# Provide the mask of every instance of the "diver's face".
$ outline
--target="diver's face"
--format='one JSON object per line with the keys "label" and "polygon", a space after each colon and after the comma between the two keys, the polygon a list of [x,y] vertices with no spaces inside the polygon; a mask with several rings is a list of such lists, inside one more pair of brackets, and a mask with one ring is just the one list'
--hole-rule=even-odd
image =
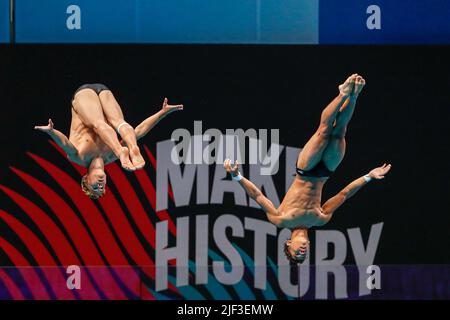
{"label": "diver's face", "polygon": [[94,169],[89,172],[89,173],[87,177],[87,182],[89,186],[89,187],[93,192],[97,194],[102,195],[105,193],[106,183],[106,175],[103,169]]}
{"label": "diver's face", "polygon": [[302,235],[300,235],[287,241],[287,244],[289,248],[290,253],[293,257],[302,258],[304,259],[309,249],[309,245],[310,243],[308,238]]}

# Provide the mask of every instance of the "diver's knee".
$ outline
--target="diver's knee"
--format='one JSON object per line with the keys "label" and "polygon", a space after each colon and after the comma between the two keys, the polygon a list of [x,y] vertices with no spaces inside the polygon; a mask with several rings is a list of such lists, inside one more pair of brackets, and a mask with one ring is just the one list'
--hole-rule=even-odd
{"label": "diver's knee", "polygon": [[331,136],[333,131],[333,127],[331,125],[325,124],[321,124],[318,129],[316,133],[318,136],[320,138],[328,140]]}
{"label": "diver's knee", "polygon": [[339,140],[344,140],[346,135],[346,131],[347,131],[346,127],[342,128],[334,128],[331,133],[331,138]]}
{"label": "diver's knee", "polygon": [[97,120],[93,122],[93,129],[96,131],[101,131],[106,130],[111,127],[103,120]]}

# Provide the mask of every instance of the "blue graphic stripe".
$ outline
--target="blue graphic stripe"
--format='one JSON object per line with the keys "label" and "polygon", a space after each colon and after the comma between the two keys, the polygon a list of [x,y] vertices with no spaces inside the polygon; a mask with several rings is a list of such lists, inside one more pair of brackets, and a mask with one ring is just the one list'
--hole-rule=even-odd
{"label": "blue graphic stripe", "polygon": [[[255,300],[256,298],[254,294],[245,281],[243,278],[240,282],[234,285],[233,286],[240,299],[251,300]],[[223,261],[225,260],[213,251],[209,249],[209,256],[214,260],[219,261],[219,260]],[[226,265],[229,265],[229,263],[225,262]]]}
{"label": "blue graphic stripe", "polygon": [[0,300],[12,300],[12,297],[8,290],[6,286],[3,282],[1,278],[0,280]]}
{"label": "blue graphic stripe", "polygon": [[148,287],[146,287],[153,296],[158,300],[172,300],[171,298],[167,296],[157,292]]}
{"label": "blue graphic stripe", "polygon": [[[279,275],[278,270],[279,270],[277,265],[275,265],[275,264],[270,258],[269,256],[267,259],[272,270],[277,277],[278,279]],[[284,296],[289,300],[294,300],[294,298],[290,296],[286,295]]]}
{"label": "blue graphic stripe", "polygon": [[[178,286],[177,288],[183,297],[187,299],[194,300],[205,300],[205,297],[199,293],[196,289],[191,286]],[[176,286],[176,278],[172,276],[168,275],[168,280],[172,285]]]}
{"label": "blue graphic stripe", "polygon": [[[244,264],[248,266],[251,273],[254,275],[254,262],[240,247],[234,244],[233,245],[239,252],[244,261]],[[266,285],[266,289],[265,290],[261,290],[266,300],[276,300],[278,299],[271,286],[268,282]]]}
{"label": "blue graphic stripe", "polygon": [[[226,290],[215,278],[215,277],[208,273],[208,283],[204,285],[208,291],[212,296],[215,300],[230,300],[232,299],[230,295]],[[195,274],[195,264],[191,261],[189,261],[189,268],[191,272]]]}

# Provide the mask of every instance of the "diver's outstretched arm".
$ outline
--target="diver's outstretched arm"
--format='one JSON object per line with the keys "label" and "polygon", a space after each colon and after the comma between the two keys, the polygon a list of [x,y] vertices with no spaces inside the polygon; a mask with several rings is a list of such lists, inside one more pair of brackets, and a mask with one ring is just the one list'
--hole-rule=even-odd
{"label": "diver's outstretched arm", "polygon": [[239,171],[238,163],[236,160],[233,166],[230,159],[226,159],[224,162],[224,167],[227,172],[230,173],[233,179],[234,180],[238,181],[240,185],[244,188],[249,197],[256,201],[266,213],[269,221],[278,226],[281,222],[281,218],[279,213],[277,209],[271,201],[265,196],[263,194],[260,189],[255,186],[252,182],[241,175]]}
{"label": "diver's outstretched arm", "polygon": [[361,177],[355,180],[348,185],[343,189],[336,195],[328,200],[322,207],[323,213],[329,217],[328,220],[330,219],[334,211],[340,207],[345,201],[351,197],[364,186],[368,183],[373,179],[378,180],[383,179],[388,172],[389,172],[391,168],[391,164],[386,164],[386,163],[382,166],[371,170],[368,174]]}
{"label": "diver's outstretched arm", "polygon": [[55,129],[54,130],[54,125],[51,119],[49,119],[49,121],[48,125],[44,126],[35,126],[34,129],[47,133],[66,153],[68,155],[73,156],[77,154],[78,152],[74,145],[70,142],[66,135]]}
{"label": "diver's outstretched arm", "polygon": [[146,119],[135,128],[135,130],[136,138],[139,139],[143,137],[162,119],[170,113],[174,111],[181,110],[183,110],[183,106],[182,104],[176,105],[169,105],[168,103],[168,99],[166,98],[165,97],[162,108],[158,112],[151,116]]}

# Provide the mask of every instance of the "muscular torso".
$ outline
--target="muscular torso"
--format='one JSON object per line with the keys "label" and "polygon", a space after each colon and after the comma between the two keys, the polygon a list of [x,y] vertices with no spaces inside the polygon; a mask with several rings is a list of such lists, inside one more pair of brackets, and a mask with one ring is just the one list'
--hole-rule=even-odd
{"label": "muscular torso", "polygon": [[317,178],[301,177],[297,175],[285,196],[278,210],[279,218],[279,223],[278,224],[280,227],[292,229],[300,227],[309,228],[315,226],[321,226],[328,222],[329,218],[328,216],[324,214],[321,205],[321,200],[322,190],[327,178]]}
{"label": "muscular torso", "polygon": [[86,126],[81,120],[75,111],[71,108],[72,117],[69,140],[75,147],[78,152],[76,156],[69,156],[70,160],[78,164],[86,167],[90,164],[91,160],[95,157],[101,156],[106,164],[115,160],[115,157],[111,150],[98,136],[94,131],[94,130]]}

